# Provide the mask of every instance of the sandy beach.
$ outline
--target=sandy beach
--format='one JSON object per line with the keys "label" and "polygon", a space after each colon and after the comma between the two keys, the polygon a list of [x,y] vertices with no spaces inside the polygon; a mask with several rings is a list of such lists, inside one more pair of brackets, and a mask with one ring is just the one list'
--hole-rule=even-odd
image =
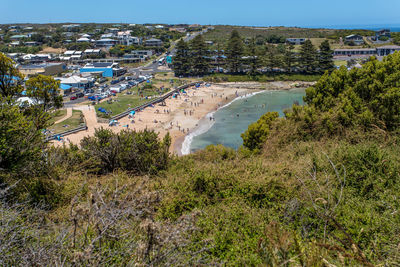
{"label": "sandy beach", "polygon": [[[119,120],[118,126],[109,126],[108,123],[99,123],[93,106],[84,105],[73,108],[82,110],[85,118],[88,130],[69,135],[64,137],[64,142],[69,143],[78,144],[86,136],[92,136],[97,128],[103,127],[118,132],[127,128],[138,131],[146,129],[154,130],[159,133],[160,139],[169,131],[172,141],[170,152],[180,155],[182,143],[186,135],[195,129],[198,125],[199,121],[209,113],[214,111],[225,104],[237,97],[263,90],[270,90],[289,89],[295,86],[293,82],[292,83],[266,84],[259,84],[255,86],[252,84],[239,83],[213,84],[207,88],[204,84],[199,88],[189,88],[185,90],[186,91],[175,98],[170,97],[165,102],[165,106],[158,104],[153,107],[148,107],[142,111],[136,113],[133,118],[125,117]],[[52,141],[56,145],[62,145],[61,141]]]}

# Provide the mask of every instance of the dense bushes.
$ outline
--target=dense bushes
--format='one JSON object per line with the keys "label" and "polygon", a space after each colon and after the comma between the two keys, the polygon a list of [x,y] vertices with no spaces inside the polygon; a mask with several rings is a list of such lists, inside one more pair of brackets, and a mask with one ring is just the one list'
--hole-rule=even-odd
{"label": "dense bushes", "polygon": [[139,132],[126,130],[118,133],[114,133],[108,129],[97,129],[93,137],[86,137],[81,141],[82,151],[85,158],[91,161],[91,171],[98,173],[107,173],[119,169],[129,171],[140,174],[154,174],[161,170],[165,169],[167,166],[169,154],[168,150],[170,145],[170,136],[167,134],[161,143],[158,139],[158,134],[153,131],[146,130]]}
{"label": "dense bushes", "polygon": [[[341,125],[345,127],[352,126],[365,126],[369,127],[374,125],[384,129],[392,130],[399,126],[400,122],[400,109],[398,104],[400,100],[400,88],[398,82],[400,75],[400,53],[396,53],[387,57],[381,62],[373,58],[360,69],[355,68],[348,72],[343,66],[340,70],[335,71],[331,74],[326,74],[320,79],[316,85],[306,90],[306,95],[305,100],[311,113],[318,114],[317,116],[325,120],[329,120],[332,125]],[[317,121],[317,120],[308,122],[309,126]]]}

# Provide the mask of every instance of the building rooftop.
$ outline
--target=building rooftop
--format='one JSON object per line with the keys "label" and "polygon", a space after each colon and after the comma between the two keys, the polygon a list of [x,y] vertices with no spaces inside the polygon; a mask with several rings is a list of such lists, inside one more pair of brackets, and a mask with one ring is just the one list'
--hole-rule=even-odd
{"label": "building rooftop", "polygon": [[382,46],[375,48],[378,49],[400,49],[400,46],[394,45],[385,45],[387,46]]}
{"label": "building rooftop", "polygon": [[49,67],[51,66],[62,65],[62,63],[45,63],[41,64],[36,64],[22,65],[21,64],[20,69],[36,69]]}
{"label": "building rooftop", "polygon": [[376,49],[374,48],[358,48],[354,49],[335,49],[335,51],[376,51]]}

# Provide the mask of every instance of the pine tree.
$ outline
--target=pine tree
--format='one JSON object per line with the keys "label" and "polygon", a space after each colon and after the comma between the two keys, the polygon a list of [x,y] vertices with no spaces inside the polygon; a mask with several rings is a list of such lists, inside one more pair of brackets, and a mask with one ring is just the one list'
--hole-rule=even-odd
{"label": "pine tree", "polygon": [[209,69],[208,58],[207,60],[208,53],[208,49],[206,44],[202,36],[203,35],[198,35],[191,41],[190,46],[190,54],[192,65],[192,74],[195,75],[203,75],[208,73]]}
{"label": "pine tree", "polygon": [[258,68],[260,67],[260,63],[259,54],[257,50],[256,42],[256,38],[252,38],[249,43],[248,48],[247,46],[249,57],[249,66],[250,68],[248,74],[253,76],[258,74],[259,73]]}
{"label": "pine tree", "polygon": [[232,73],[237,73],[241,71],[242,69],[242,58],[244,51],[244,46],[243,41],[240,36],[238,32],[234,29],[232,32],[226,49],[227,63],[229,70]]}
{"label": "pine tree", "polygon": [[272,44],[267,44],[265,47],[265,63],[266,67],[270,69],[272,72],[272,69],[276,68],[281,66],[281,62],[277,48]]}
{"label": "pine tree", "polygon": [[334,68],[333,56],[333,52],[330,47],[329,41],[327,40],[323,41],[320,46],[319,61],[319,67],[321,71],[322,72],[329,71],[329,72],[333,70]]}
{"label": "pine tree", "polygon": [[296,57],[294,51],[293,53],[294,47],[292,44],[290,44],[285,47],[285,50],[283,58],[283,65],[287,72],[292,72],[292,69],[296,62]]}
{"label": "pine tree", "polygon": [[174,57],[173,58],[173,69],[175,73],[175,76],[186,76],[190,74],[191,70],[191,66],[189,54],[189,48],[187,43],[181,39],[177,44],[176,49],[176,53]]}
{"label": "pine tree", "polygon": [[318,65],[317,51],[313,44],[312,44],[310,40],[306,40],[302,46],[301,47],[299,62],[300,63],[300,67],[304,73],[308,74],[312,74],[316,72]]}

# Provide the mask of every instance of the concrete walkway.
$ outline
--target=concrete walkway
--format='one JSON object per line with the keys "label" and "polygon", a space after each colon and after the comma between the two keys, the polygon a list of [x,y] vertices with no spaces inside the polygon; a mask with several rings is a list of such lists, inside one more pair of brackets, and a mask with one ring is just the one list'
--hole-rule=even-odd
{"label": "concrete walkway", "polygon": [[67,112],[66,116],[56,121],[55,124],[56,124],[60,123],[64,121],[72,116],[72,108],[67,108]]}

